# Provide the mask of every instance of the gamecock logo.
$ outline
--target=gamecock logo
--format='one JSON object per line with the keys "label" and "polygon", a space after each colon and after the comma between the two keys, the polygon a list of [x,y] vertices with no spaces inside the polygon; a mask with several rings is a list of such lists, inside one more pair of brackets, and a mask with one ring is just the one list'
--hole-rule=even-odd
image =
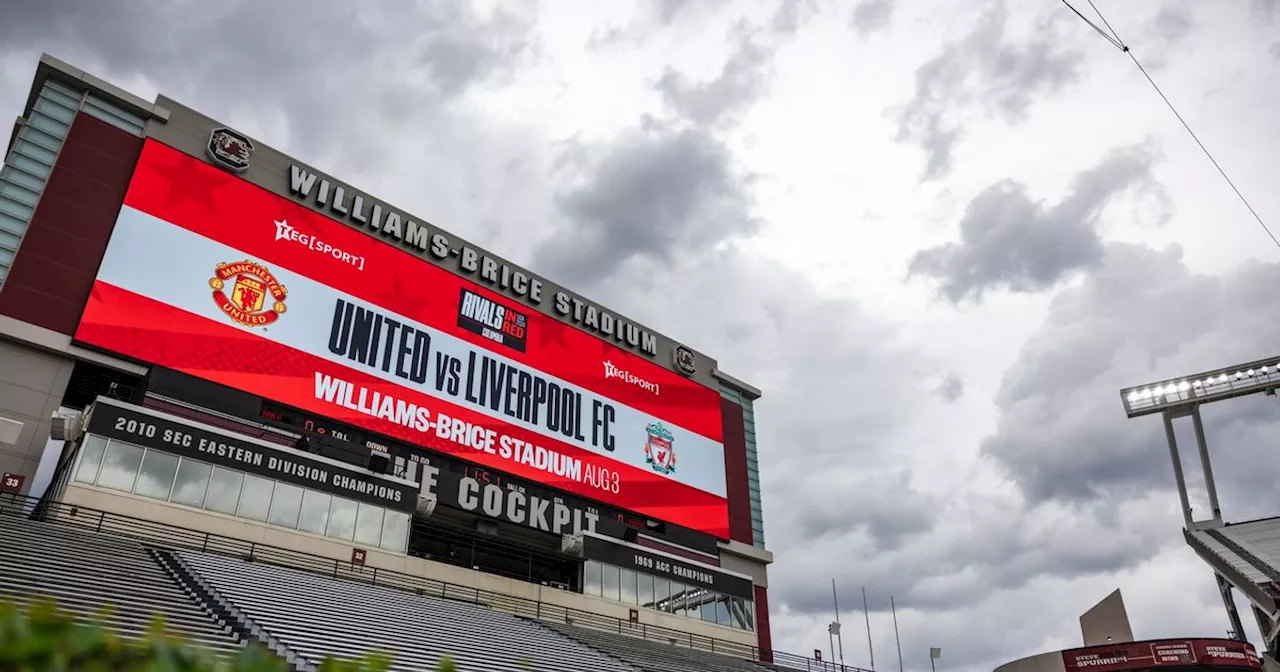
{"label": "gamecock logo", "polygon": [[254,145],[249,138],[231,129],[223,127],[212,131],[206,148],[208,156],[217,164],[234,172],[243,172],[249,168]]}
{"label": "gamecock logo", "polygon": [[672,433],[659,422],[646,425],[647,438],[644,448],[645,460],[654,471],[664,474],[671,474],[676,472],[676,455],[673,444],[674,438]]}
{"label": "gamecock logo", "polygon": [[682,345],[677,345],[673,350],[673,363],[677,371],[687,376],[693,376],[697,371],[697,359],[693,351]]}
{"label": "gamecock logo", "polygon": [[[213,299],[223,313],[236,322],[250,327],[265,326],[275,322],[286,310],[285,301],[288,289],[281,285],[265,266],[246,260],[239,262],[218,264],[213,278],[208,282],[213,291]],[[268,308],[267,300],[268,295],[273,300]]]}

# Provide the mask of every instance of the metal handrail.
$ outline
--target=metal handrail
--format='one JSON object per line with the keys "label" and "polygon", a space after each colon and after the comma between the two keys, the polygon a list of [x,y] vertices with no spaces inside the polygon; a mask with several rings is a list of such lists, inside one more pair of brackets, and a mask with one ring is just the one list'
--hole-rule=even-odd
{"label": "metal handrail", "polygon": [[532,599],[503,594],[396,571],[358,565],[345,561],[87,507],[45,500],[37,505],[37,498],[8,493],[0,496],[0,515],[26,515],[47,522],[138,539],[153,547],[168,550],[191,550],[280,566],[434,597],[467,602],[521,617],[563,623],[763,662],[790,669],[813,671],[842,669],[851,672],[865,672],[850,666],[842,667],[778,651],[762,652],[755,646],[628,620]]}
{"label": "metal handrail", "polygon": [[873,672],[862,668],[831,661],[823,661],[778,651],[774,651],[772,665],[776,668],[803,670],[807,672]]}

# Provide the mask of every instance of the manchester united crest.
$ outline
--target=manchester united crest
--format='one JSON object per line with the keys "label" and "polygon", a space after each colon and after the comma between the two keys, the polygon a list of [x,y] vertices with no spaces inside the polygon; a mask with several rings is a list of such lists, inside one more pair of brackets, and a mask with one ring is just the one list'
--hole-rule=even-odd
{"label": "manchester united crest", "polygon": [[676,455],[673,444],[674,438],[672,433],[659,422],[646,425],[647,438],[644,448],[645,460],[654,471],[664,474],[671,474],[676,472]]}
{"label": "manchester united crest", "polygon": [[276,321],[286,310],[285,302],[287,291],[264,265],[247,260],[238,262],[218,264],[213,278],[209,279],[209,285],[213,290],[213,299],[223,313],[235,322],[252,327],[266,326]]}

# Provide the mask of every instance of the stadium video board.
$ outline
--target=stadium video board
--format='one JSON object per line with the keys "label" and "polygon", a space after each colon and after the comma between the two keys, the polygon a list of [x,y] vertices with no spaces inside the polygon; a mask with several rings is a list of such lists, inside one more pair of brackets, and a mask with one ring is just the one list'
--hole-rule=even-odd
{"label": "stadium video board", "polygon": [[150,138],[144,146],[75,337],[77,341],[254,394],[624,509],[727,539],[728,517],[719,393],[550,317],[515,306],[471,282]]}

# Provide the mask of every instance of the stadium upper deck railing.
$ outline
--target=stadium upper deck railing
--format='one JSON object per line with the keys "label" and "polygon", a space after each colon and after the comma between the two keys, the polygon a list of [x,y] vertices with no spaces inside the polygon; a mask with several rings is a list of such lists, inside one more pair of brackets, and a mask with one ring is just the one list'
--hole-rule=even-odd
{"label": "stadium upper deck railing", "polygon": [[91,531],[136,539],[154,547],[169,550],[192,550],[281,566],[347,580],[429,596],[468,602],[524,618],[568,624],[747,659],[779,668],[817,672],[869,672],[860,668],[807,658],[774,650],[771,661],[762,658],[758,647],[562,606],[455,584],[429,578],[330,558],[76,505],[45,501],[11,493],[0,495],[0,516],[20,516]]}

